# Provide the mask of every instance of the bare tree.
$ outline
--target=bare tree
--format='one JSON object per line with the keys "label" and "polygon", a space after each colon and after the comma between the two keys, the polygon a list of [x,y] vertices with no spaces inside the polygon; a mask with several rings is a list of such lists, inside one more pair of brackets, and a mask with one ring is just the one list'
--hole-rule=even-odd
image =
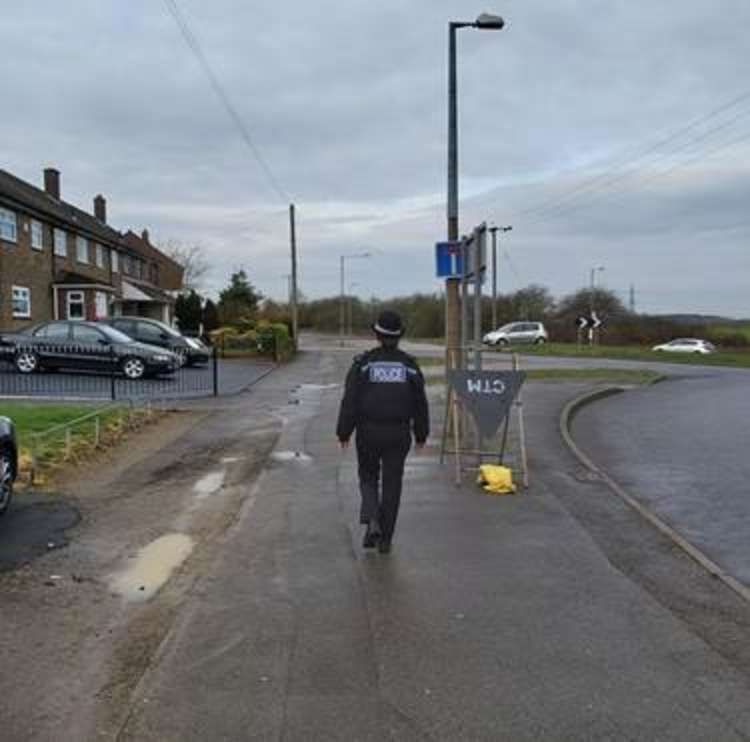
{"label": "bare tree", "polygon": [[209,269],[209,265],[205,256],[204,246],[199,243],[189,244],[176,239],[169,239],[159,244],[159,249],[184,268],[183,285],[186,290],[198,290],[202,279]]}

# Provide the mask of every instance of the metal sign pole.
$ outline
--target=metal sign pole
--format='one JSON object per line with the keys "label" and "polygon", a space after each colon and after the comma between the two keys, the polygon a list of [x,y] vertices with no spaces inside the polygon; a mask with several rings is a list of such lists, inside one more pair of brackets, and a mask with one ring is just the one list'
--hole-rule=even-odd
{"label": "metal sign pole", "polygon": [[[482,366],[481,337],[482,323],[481,318],[482,304],[482,255],[484,251],[486,235],[486,226],[483,224],[475,230],[473,275],[474,273],[474,294],[473,292],[474,303],[474,370],[481,370]],[[481,449],[481,437],[479,448]]]}
{"label": "metal sign pole", "polygon": [[468,363],[468,359],[464,343],[468,342],[469,334],[468,335],[469,313],[468,291],[469,279],[469,270],[470,238],[464,238],[461,245],[462,263],[461,292],[461,337],[464,339],[460,350],[462,361],[462,367],[467,369]]}
{"label": "metal sign pole", "polygon": [[[528,465],[525,436],[525,430],[523,410],[522,390],[519,390],[515,403],[517,412],[519,439],[519,445],[521,458],[522,478],[522,482],[524,489],[528,489],[529,485]],[[518,357],[514,352],[513,357],[513,371],[520,371]]]}

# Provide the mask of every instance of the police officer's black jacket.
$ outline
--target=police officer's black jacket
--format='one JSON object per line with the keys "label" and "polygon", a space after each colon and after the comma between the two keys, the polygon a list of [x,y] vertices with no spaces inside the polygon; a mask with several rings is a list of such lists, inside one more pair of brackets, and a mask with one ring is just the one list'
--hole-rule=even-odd
{"label": "police officer's black jacket", "polygon": [[415,358],[396,348],[378,347],[355,358],[346,380],[346,389],[341,405],[337,428],[337,437],[343,441],[347,441],[356,427],[365,423],[407,424],[413,421],[413,432],[417,443],[423,443],[429,435],[429,415],[423,376]]}

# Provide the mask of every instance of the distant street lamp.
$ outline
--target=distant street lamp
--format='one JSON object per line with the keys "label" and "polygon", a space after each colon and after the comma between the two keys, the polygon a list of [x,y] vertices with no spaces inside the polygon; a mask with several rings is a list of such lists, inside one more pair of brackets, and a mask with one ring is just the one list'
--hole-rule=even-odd
{"label": "distant street lamp", "polygon": [[[604,271],[605,270],[604,266],[591,267],[590,274],[590,303],[590,316],[593,320],[595,316],[595,292],[596,274]],[[589,326],[588,335],[589,345],[592,346],[595,341],[595,328],[591,325]]]}
{"label": "distant street lamp", "polygon": [[599,273],[604,272],[605,268],[604,266],[598,266],[596,267],[592,267],[590,271],[590,308],[590,314],[593,315],[595,310],[595,301],[594,296],[595,292],[596,274]]}
{"label": "distant street lamp", "polygon": [[[456,31],[461,28],[474,28],[482,30],[500,30],[506,25],[500,16],[483,13],[473,22],[449,22],[449,64],[448,87],[448,132],[447,237],[448,241],[457,241],[459,234],[458,209],[458,143],[457,118]],[[459,283],[459,278],[446,278],[446,309],[445,320],[447,360],[451,364],[450,349],[460,347],[463,341],[461,337]]]}
{"label": "distant street lamp", "polygon": [[496,233],[500,231],[505,233],[510,231],[514,228],[510,225],[502,227],[498,227],[493,225],[489,229],[492,235],[492,330],[497,329],[497,240]]}
{"label": "distant street lamp", "polygon": [[353,337],[353,296],[352,294],[354,287],[361,285],[357,282],[353,282],[349,284],[347,294],[347,315],[348,313],[347,322],[347,333],[349,337]]}
{"label": "distant street lamp", "polygon": [[339,324],[340,346],[344,347],[345,321],[345,260],[371,258],[371,252],[364,252],[362,253],[343,255],[340,256],[340,296],[339,319]]}

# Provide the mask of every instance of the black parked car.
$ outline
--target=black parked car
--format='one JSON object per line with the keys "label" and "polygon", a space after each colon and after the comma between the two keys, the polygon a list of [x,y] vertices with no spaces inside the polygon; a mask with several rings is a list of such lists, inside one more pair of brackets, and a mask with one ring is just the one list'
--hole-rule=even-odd
{"label": "black parked car", "polygon": [[13,486],[17,475],[18,463],[17,445],[14,427],[12,421],[6,417],[0,417],[0,517],[7,511],[13,494]]}
{"label": "black parked car", "polygon": [[160,321],[147,318],[122,316],[123,317],[114,317],[101,321],[124,333],[137,341],[166,348],[176,355],[181,365],[191,366],[197,364],[204,364],[208,362],[210,355],[208,348],[195,338],[186,337],[168,325]]}
{"label": "black parked car", "polygon": [[10,356],[17,370],[22,373],[29,374],[43,369],[50,370],[69,369],[98,371],[111,371],[113,366],[128,378],[133,379],[173,372],[179,365],[177,357],[172,353],[162,348],[137,342],[116,329],[104,324],[81,321],[53,321],[32,326],[19,333],[0,336],[0,345],[4,346],[5,356]]}

